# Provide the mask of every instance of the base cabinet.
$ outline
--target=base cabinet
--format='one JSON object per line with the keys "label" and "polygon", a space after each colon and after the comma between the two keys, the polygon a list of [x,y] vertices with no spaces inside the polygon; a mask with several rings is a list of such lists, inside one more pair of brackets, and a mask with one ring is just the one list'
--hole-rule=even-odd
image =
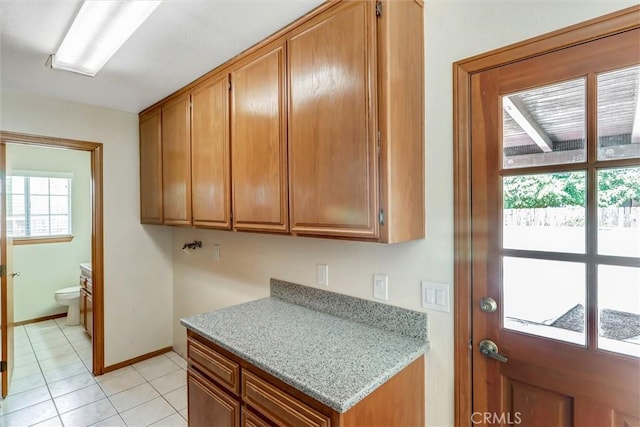
{"label": "base cabinet", "polygon": [[87,287],[81,287],[80,292],[79,300],[80,312],[80,325],[83,326],[88,335],[91,337],[93,336],[93,312],[92,293],[88,291]]}
{"label": "base cabinet", "polygon": [[195,427],[205,426],[226,427],[268,427],[279,426],[302,427],[352,427],[373,425],[406,427],[424,425],[424,356],[413,362],[346,412],[340,413],[312,398],[193,332],[188,330],[188,425]]}

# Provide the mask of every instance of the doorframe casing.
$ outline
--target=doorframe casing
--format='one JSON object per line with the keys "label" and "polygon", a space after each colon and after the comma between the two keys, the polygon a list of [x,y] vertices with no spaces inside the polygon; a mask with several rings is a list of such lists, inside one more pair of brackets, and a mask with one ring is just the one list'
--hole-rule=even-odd
{"label": "doorframe casing", "polygon": [[472,285],[472,228],[471,193],[472,189],[471,174],[472,160],[471,151],[472,137],[470,124],[471,90],[471,75],[487,70],[598,39],[640,27],[640,6],[634,6],[511,45],[459,61],[453,64],[453,74],[454,172],[454,338],[455,425],[459,427],[471,425],[473,395],[472,372],[472,306],[473,302]]}
{"label": "doorframe casing", "polygon": [[93,285],[92,283],[93,309],[92,362],[92,371],[95,376],[102,375],[104,371],[104,257],[103,238],[104,234],[103,227],[103,144],[94,142],[11,132],[0,130],[0,144],[18,144],[54,148],[62,148],[90,152],[91,171],[92,237],[91,249]]}

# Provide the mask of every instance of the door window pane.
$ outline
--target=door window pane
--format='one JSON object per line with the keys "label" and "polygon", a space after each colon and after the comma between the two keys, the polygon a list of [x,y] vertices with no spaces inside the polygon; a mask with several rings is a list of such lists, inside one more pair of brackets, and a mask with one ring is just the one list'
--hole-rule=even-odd
{"label": "door window pane", "polygon": [[619,256],[640,257],[640,166],[630,168],[620,168],[599,170],[597,174],[598,184],[598,254]]}
{"label": "door window pane", "polygon": [[586,272],[585,265],[581,263],[541,260],[510,257],[503,257],[503,322],[504,328],[544,337],[584,345],[585,341],[585,276]]}
{"label": "door window pane", "polygon": [[640,65],[597,75],[598,95],[597,119],[598,127],[598,159],[603,160],[623,158],[633,158],[640,157],[640,101],[639,96],[640,74]]}
{"label": "door window pane", "polygon": [[604,349],[616,352],[640,357],[640,268],[600,265],[598,269],[598,297],[599,331],[598,347]]}
{"label": "door window pane", "polygon": [[560,173],[511,176],[503,178],[503,247],[510,249],[536,250],[558,252],[585,253],[585,172],[567,172]]}
{"label": "door window pane", "polygon": [[586,80],[582,78],[536,88],[502,97],[503,117],[503,168],[511,168],[581,162],[586,160],[585,148],[586,134]]}

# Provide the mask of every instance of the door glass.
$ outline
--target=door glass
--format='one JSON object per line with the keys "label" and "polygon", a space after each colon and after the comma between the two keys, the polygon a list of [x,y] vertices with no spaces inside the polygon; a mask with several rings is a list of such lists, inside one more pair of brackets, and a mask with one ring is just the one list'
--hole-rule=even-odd
{"label": "door glass", "polygon": [[508,95],[502,96],[503,120],[503,168],[512,168],[581,162],[586,160],[585,148],[586,134],[586,79],[580,78]]}
{"label": "door glass", "polygon": [[585,341],[585,276],[586,272],[585,265],[580,263],[509,257],[503,257],[503,322],[504,328],[544,337],[584,345]]}
{"label": "door glass", "polygon": [[509,249],[538,250],[543,251],[581,253],[585,253],[585,172],[572,172],[511,176],[503,178],[503,247]]}
{"label": "door glass", "polygon": [[598,254],[605,255],[636,257],[640,257],[640,167],[605,169],[597,171],[598,185]]}
{"label": "door glass", "polygon": [[598,347],[607,350],[640,357],[640,268],[600,265],[598,269],[598,296],[599,332]]}
{"label": "door glass", "polygon": [[640,100],[639,96],[640,74],[640,65],[597,75],[598,91],[598,106],[597,110],[598,136],[598,159],[603,160],[623,158],[635,158],[640,157]]}

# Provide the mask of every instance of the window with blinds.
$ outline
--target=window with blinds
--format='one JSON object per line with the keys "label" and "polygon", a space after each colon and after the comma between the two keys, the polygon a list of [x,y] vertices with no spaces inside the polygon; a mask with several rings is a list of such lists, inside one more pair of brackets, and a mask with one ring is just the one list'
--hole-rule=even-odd
{"label": "window with blinds", "polygon": [[15,172],[8,180],[7,232],[10,237],[17,238],[67,236],[71,234],[71,182],[72,178],[70,174],[57,174],[53,175],[21,173]]}

